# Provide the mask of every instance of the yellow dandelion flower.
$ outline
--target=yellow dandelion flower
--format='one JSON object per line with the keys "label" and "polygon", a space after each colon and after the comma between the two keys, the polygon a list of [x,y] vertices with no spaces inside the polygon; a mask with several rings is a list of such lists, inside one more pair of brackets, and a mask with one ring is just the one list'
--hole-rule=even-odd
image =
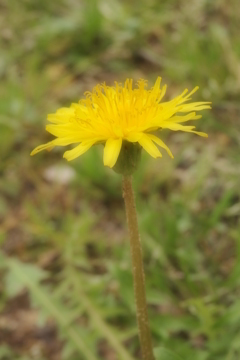
{"label": "yellow dandelion flower", "polygon": [[166,85],[160,88],[161,80],[159,76],[151,89],[147,89],[147,81],[140,79],[137,83],[137,88],[133,88],[133,79],[127,79],[123,85],[116,82],[114,87],[109,87],[105,83],[94,87],[93,92],[85,92],[85,99],[81,99],[78,103],[74,103],[68,108],[59,108],[55,114],[49,114],[47,119],[51,124],[46,126],[46,130],[57,138],[43,145],[38,146],[32,151],[31,156],[45,149],[50,150],[56,146],[64,146],[72,144],[79,144],[71,150],[66,151],[63,156],[69,161],[74,159],[81,155],[91,148],[94,144],[101,143],[105,143],[103,161],[105,166],[113,167],[117,161],[123,142],[137,143],[149,153],[154,158],[163,157],[157,146],[165,149],[172,158],[172,153],[165,143],[156,135],[156,130],[169,129],[175,131],[181,131],[194,133],[207,138],[207,134],[195,130],[195,126],[183,125],[187,121],[200,119],[201,115],[196,114],[198,111],[211,108],[209,102],[190,102],[191,96],[199,89],[196,86],[190,93],[186,88],[178,97],[166,102],[161,102],[166,92]]}

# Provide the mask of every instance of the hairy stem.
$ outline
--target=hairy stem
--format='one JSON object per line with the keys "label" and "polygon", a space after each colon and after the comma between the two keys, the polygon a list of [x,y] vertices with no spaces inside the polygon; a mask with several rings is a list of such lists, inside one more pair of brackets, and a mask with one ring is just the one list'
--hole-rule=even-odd
{"label": "hairy stem", "polygon": [[126,176],[126,174],[123,178],[123,195],[125,203],[126,213],[130,238],[130,242],[132,262],[133,275],[134,287],[135,298],[137,313],[137,318],[139,333],[142,354],[143,360],[154,360],[151,337],[148,318],[145,286],[144,267],[143,269],[142,251],[138,227],[137,216],[134,195],[132,185],[132,180],[131,176]]}

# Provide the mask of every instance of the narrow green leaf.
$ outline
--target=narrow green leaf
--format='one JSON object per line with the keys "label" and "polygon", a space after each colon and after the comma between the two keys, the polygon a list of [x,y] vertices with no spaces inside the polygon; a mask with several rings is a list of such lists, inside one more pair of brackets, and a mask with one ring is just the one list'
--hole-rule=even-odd
{"label": "narrow green leaf", "polygon": [[[49,292],[46,291],[38,282],[42,275],[41,270],[36,267],[33,272],[33,265],[25,264],[15,259],[5,259],[5,262],[12,280],[12,284],[9,292],[12,294],[16,294],[16,290],[26,287],[29,291],[34,299],[40,306],[43,309],[51,316],[52,316],[65,333],[69,340],[74,344],[75,348],[81,356],[84,355],[85,360],[97,360],[96,356],[92,351],[87,345],[79,334],[76,327],[72,325],[68,324],[68,322],[63,311],[53,302]],[[20,285],[16,286],[17,282]]]}
{"label": "narrow green leaf", "polygon": [[68,272],[69,270],[69,277],[74,285],[77,296],[80,300],[81,304],[86,310],[91,318],[93,324],[96,329],[98,329],[101,334],[106,338],[122,360],[134,360],[130,353],[125,348],[120,341],[114,331],[101,316],[100,313],[93,303],[81,287],[80,279],[76,275],[76,273],[72,267],[69,267]]}

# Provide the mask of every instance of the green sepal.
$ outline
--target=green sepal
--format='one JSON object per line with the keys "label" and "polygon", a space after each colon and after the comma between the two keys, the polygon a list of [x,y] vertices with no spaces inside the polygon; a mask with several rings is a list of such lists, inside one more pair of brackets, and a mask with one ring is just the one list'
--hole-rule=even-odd
{"label": "green sepal", "polygon": [[123,141],[122,147],[117,161],[113,169],[116,173],[124,175],[132,175],[137,169],[141,159],[141,146],[137,143],[133,143],[125,141]]}

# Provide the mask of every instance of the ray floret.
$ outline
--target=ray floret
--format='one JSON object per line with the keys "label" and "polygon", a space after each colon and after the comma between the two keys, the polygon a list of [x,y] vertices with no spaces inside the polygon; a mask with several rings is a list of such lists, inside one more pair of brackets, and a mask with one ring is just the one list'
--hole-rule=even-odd
{"label": "ray floret", "polygon": [[208,137],[205,133],[197,131],[195,126],[183,124],[189,121],[202,118],[196,112],[211,108],[211,102],[191,102],[191,96],[197,91],[198,87],[189,92],[186,88],[180,95],[169,101],[163,102],[163,98],[166,92],[166,84],[161,89],[161,78],[158,77],[153,87],[148,89],[146,80],[140,79],[134,88],[132,79],[127,79],[124,84],[115,82],[115,86],[111,87],[104,83],[95,86],[91,92],[86,92],[85,97],[77,103],[73,103],[69,108],[65,107],[59,109],[53,114],[49,114],[47,118],[50,124],[46,126],[46,130],[57,138],[45,144],[37,147],[31,152],[31,156],[43,150],[50,150],[56,146],[66,146],[72,144],[77,145],[73,149],[66,151],[63,156],[69,161],[73,160],[86,152],[94,145],[100,143],[104,144],[103,162],[105,166],[113,167],[116,163],[124,141],[138,144],[154,158],[162,157],[159,147],[165,150],[173,158],[172,152],[158,136],[157,130],[167,129],[178,131],[190,132],[203,137]]}

